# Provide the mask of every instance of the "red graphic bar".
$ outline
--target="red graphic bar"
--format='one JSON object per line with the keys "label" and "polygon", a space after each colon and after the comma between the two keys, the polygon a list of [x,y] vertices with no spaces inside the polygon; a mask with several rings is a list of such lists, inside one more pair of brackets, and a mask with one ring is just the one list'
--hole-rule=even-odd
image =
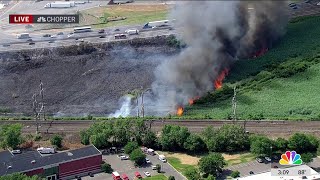
{"label": "red graphic bar", "polygon": [[11,14],[13,15],[9,15],[9,23],[12,24],[32,24],[33,22],[33,15],[19,14]]}

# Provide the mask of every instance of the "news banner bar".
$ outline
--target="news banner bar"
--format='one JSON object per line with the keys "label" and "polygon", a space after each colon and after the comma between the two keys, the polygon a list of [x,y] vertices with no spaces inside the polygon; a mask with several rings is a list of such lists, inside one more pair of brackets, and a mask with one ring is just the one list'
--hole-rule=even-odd
{"label": "news banner bar", "polygon": [[47,15],[49,14],[43,15],[37,15],[19,14],[11,14],[13,15],[9,15],[9,23],[12,24],[31,24],[35,23],[44,24],[50,23],[48,24],[61,23],[79,23],[79,16],[78,14],[72,15]]}

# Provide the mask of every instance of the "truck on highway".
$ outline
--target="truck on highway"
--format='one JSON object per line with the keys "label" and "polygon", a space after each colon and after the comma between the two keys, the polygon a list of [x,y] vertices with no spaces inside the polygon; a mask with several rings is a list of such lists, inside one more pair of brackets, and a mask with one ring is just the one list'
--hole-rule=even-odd
{"label": "truck on highway", "polygon": [[169,26],[171,22],[168,20],[162,20],[160,21],[154,21],[146,23],[143,28],[144,29],[159,27]]}
{"label": "truck on highway", "polygon": [[124,32],[128,34],[128,35],[132,35],[139,34],[139,30],[137,29],[128,29]]}
{"label": "truck on highway", "polygon": [[17,37],[19,39],[25,39],[30,38],[30,37],[29,33],[20,33],[22,34],[18,34]]}
{"label": "truck on highway", "polygon": [[68,8],[73,7],[75,6],[75,2],[73,1],[63,2],[65,1],[57,1],[55,2],[48,3],[43,7],[46,8]]}

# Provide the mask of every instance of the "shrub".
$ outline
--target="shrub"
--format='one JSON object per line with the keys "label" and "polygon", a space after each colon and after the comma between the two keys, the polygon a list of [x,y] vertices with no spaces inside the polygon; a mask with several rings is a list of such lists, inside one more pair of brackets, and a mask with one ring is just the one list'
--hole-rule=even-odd
{"label": "shrub", "polygon": [[156,164],[156,169],[158,173],[161,173],[161,165],[160,164]]}
{"label": "shrub", "polygon": [[62,146],[62,142],[63,138],[59,135],[57,135],[53,136],[50,140],[51,144],[59,148],[63,147]]}
{"label": "shrub", "polygon": [[101,166],[102,171],[106,173],[110,173],[109,174],[113,172],[113,170],[110,164],[107,163],[103,163]]}
{"label": "shrub", "polygon": [[231,177],[235,178],[240,177],[240,172],[238,171],[234,171],[231,173]]}

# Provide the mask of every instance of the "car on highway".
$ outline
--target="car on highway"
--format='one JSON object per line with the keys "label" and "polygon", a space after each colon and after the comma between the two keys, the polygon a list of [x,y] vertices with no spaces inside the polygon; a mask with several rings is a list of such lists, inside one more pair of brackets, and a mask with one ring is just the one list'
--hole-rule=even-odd
{"label": "car on highway", "polygon": [[259,157],[257,157],[256,160],[258,163],[263,163],[263,159]]}
{"label": "car on highway", "polygon": [[115,37],[115,39],[126,39],[128,37],[124,34],[117,34],[113,37]]}
{"label": "car on highway", "polygon": [[290,2],[289,7],[295,7],[297,5],[295,3],[291,3]]}
{"label": "car on highway", "polygon": [[44,34],[43,37],[51,37],[51,35],[49,34]]}
{"label": "car on highway", "polygon": [[49,41],[47,42],[49,43],[54,43],[56,41],[51,40]]}
{"label": "car on highway", "polygon": [[34,45],[35,43],[34,42],[30,42],[29,45]]}
{"label": "car on highway", "polygon": [[57,38],[57,36],[55,35],[53,35],[49,38]]}
{"label": "car on highway", "polygon": [[139,34],[139,30],[137,29],[128,29],[124,32],[127,33],[129,35],[135,35]]}
{"label": "car on highway", "polygon": [[74,33],[71,33],[67,35],[68,38],[74,36]]}
{"label": "car on highway", "polygon": [[135,177],[141,179],[142,177],[140,173],[139,172],[135,172]]}
{"label": "car on highway", "polygon": [[267,162],[271,162],[271,158],[269,157],[264,157],[264,158]]}
{"label": "car on highway", "polygon": [[151,175],[148,171],[145,171],[144,174],[148,177],[152,176]]}
{"label": "car on highway", "polygon": [[25,42],[32,42],[34,40],[31,39],[29,39]]}
{"label": "car on highway", "polygon": [[99,31],[98,29],[98,33],[100,33],[100,34],[105,32],[105,30],[104,29],[100,29]]}
{"label": "car on highway", "polygon": [[106,38],[106,36],[104,35],[100,36],[98,37],[100,38]]}
{"label": "car on highway", "polygon": [[120,29],[118,28],[113,31],[120,31]]}
{"label": "car on highway", "polygon": [[9,44],[3,44],[3,47],[9,47],[11,45]]}
{"label": "car on highway", "polygon": [[56,34],[58,35],[64,35],[64,33],[63,32],[59,32],[59,33]]}
{"label": "car on highway", "polygon": [[75,40],[77,41],[84,42],[84,40],[82,39],[76,38]]}

